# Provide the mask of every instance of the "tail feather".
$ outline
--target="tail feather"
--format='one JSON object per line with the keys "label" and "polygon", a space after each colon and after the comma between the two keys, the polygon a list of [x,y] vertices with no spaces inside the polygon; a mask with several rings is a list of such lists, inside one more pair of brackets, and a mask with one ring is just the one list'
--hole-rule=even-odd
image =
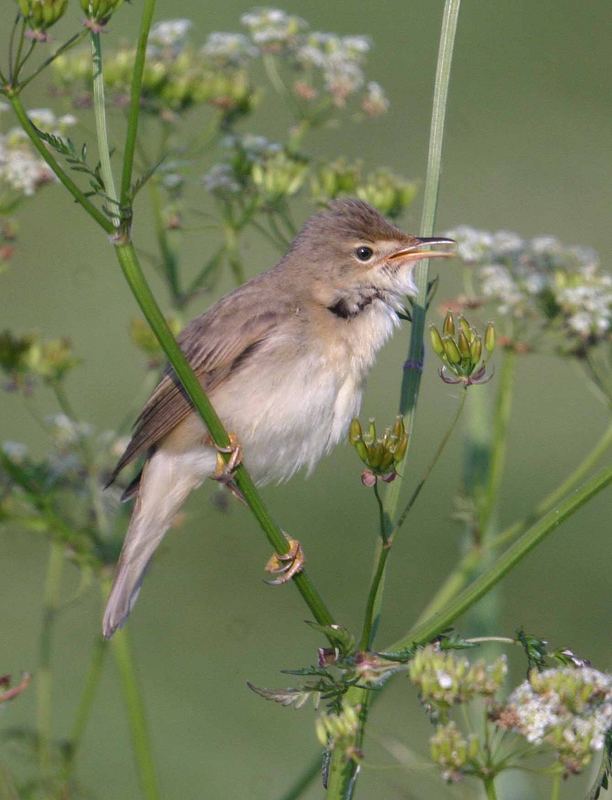
{"label": "tail feather", "polygon": [[165,452],[163,448],[156,452],[144,467],[139,485],[137,499],[118,563],[115,576],[103,618],[103,636],[109,639],[117,628],[124,624],[137,599],[144,576],[151,559],[178,511],[190,492],[200,484],[205,475],[185,467],[184,457]]}

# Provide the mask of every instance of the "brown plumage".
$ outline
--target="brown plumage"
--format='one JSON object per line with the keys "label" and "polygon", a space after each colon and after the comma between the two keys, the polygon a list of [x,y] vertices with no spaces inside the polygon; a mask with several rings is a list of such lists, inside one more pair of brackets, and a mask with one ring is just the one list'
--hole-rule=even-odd
{"label": "brown plumage", "polygon": [[[405,234],[360,200],[341,200],[308,220],[279,264],[230,293],[185,327],[179,338],[180,345],[227,428],[236,435],[243,448],[245,465],[258,483],[286,480],[301,466],[309,469],[344,436],[351,418],[358,412],[365,378],[378,350],[392,333],[406,294],[415,293],[411,267],[418,258],[445,253],[420,250],[424,244],[448,240],[424,240]],[[134,603],[148,562],[189,492],[213,474],[216,458],[203,426],[172,371],[168,368],[135,424],[131,440],[112,475],[111,482],[128,463],[141,455],[146,458],[140,481],[134,479],[124,494],[137,497],[102,626],[106,637],[122,624]]]}

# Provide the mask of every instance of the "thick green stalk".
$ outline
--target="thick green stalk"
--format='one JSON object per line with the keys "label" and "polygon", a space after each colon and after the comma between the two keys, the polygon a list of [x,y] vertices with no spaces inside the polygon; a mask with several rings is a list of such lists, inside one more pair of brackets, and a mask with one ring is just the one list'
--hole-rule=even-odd
{"label": "thick green stalk", "polygon": [[114,635],[110,643],[120,676],[122,690],[131,734],[131,738],[143,793],[144,797],[148,800],[160,800],[160,794],[150,738],[146,721],[145,707],[141,694],[130,648],[127,631],[121,628]]}
{"label": "thick green stalk", "polygon": [[114,230],[113,223],[97,208],[91,202],[62,168],[58,162],[39,137],[36,129],[29,118],[19,96],[13,92],[8,92],[6,95],[22,127],[39,154],[73,197],[83,208],[100,226],[106,233],[111,234]]}
{"label": "thick green stalk", "polygon": [[141,99],[141,94],[148,36],[155,10],[155,0],[144,0],[138,40],[131,84],[130,101],[121,180],[120,199],[121,207],[129,207],[131,202],[131,189],[134,159],[136,146]]}
{"label": "thick green stalk", "polygon": [[64,545],[51,541],[43,599],[43,612],[39,642],[39,666],[36,674],[37,700],[37,728],[40,765],[43,775],[47,775],[50,767],[50,746],[53,738],[52,725],[52,650],[56,619],[59,606],[64,557]]}
{"label": "thick green stalk", "polygon": [[420,624],[437,612],[465,587],[475,572],[482,559],[483,552],[490,552],[508,544],[555,506],[586,477],[606,452],[612,444],[612,423],[597,443],[573,472],[557,487],[544,498],[529,515],[517,521],[501,532],[485,542],[483,546],[477,544],[466,553],[436,593],[417,620],[417,624]]}
{"label": "thick green stalk", "polygon": [[93,76],[93,89],[94,111],[101,174],[104,185],[105,192],[109,199],[112,223],[117,228],[120,223],[120,215],[118,205],[118,199],[115,187],[110,158],[110,150],[108,140],[102,54],[101,39],[100,33],[92,30],[91,35]]}
{"label": "thick green stalk", "polygon": [[[444,10],[438,55],[435,82],[427,168],[421,224],[421,236],[432,236],[436,213],[440,178],[444,128],[453,51],[461,0],[446,0]],[[407,359],[404,366],[400,396],[399,411],[404,417],[404,424],[409,437],[409,450],[414,428],[414,421],[422,374],[424,354],[424,331],[428,290],[428,279],[429,260],[417,261],[414,274],[418,292],[411,306],[411,331]],[[385,506],[389,517],[395,520],[403,481],[401,473],[386,491]]]}
{"label": "thick green stalk", "polygon": [[462,614],[470,608],[551,533],[587,502],[612,482],[612,466],[602,470],[588,481],[571,496],[537,522],[510,547],[481,575],[466,589],[452,599],[436,614],[415,626],[403,637],[385,649],[387,653],[405,649],[413,645],[430,641],[449,626]]}
{"label": "thick green stalk", "polygon": [[[125,277],[142,311],[191,401],[203,420],[214,442],[221,448],[228,447],[230,442],[227,432],[172,334],[143,274],[133,245],[129,242],[117,244],[115,250]],[[273,548],[280,555],[289,551],[289,542],[271,516],[246,469],[240,464],[234,475],[235,481]],[[332,624],[333,618],[305,571],[301,571],[292,579],[319,624]]]}
{"label": "thick green stalk", "polygon": [[483,783],[487,799],[488,800],[497,800],[497,796],[494,783],[494,778],[488,778],[483,780]]}
{"label": "thick green stalk", "polygon": [[[428,159],[420,235],[428,236],[432,233],[435,219],[440,178],[444,126],[454,44],[460,6],[460,0],[445,0],[435,79]],[[415,280],[418,292],[411,306],[411,331],[408,354],[403,373],[399,407],[410,442],[414,427],[414,420],[421,379],[424,351],[423,339],[428,296],[428,260],[417,262],[415,270]],[[330,769],[330,780],[327,793],[328,800],[351,800],[357,777],[358,762],[336,749],[333,754]],[[369,699],[367,690],[355,689],[349,691],[344,700],[345,705],[358,703],[361,708],[359,731],[357,737],[360,743],[363,739]],[[399,503],[402,481],[401,474],[389,485],[384,504],[388,520],[395,520]],[[368,601],[368,606],[374,614],[381,604],[387,558],[385,554],[380,570],[376,566],[374,577],[376,584],[374,592],[369,593],[374,602]],[[371,639],[371,633],[364,629],[364,635]],[[360,694],[355,698],[351,697],[353,692]]]}

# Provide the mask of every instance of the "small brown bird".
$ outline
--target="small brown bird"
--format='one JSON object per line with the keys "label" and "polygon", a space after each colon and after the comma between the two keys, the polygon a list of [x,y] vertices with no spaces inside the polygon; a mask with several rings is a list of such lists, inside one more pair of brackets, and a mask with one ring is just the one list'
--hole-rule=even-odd
{"label": "small brown bird", "polygon": [[[434,245],[453,245],[452,239],[420,238],[402,233],[365,202],[344,198],[308,220],[279,263],[223,297],[206,312],[187,324],[178,341],[224,424],[240,444],[244,463],[257,483],[288,480],[301,466],[311,471],[320,458],[345,436],[351,420],[359,411],[365,378],[378,352],[399,323],[398,313],[404,308],[405,296],[417,293],[411,272],[417,259],[451,255],[448,251],[429,249]],[[173,371],[169,367],[135,423],[132,438],[112,475],[111,482],[132,459],[145,455],[144,468],[124,493],[124,498],[137,497],[103,620],[103,633],[108,638],[125,621],[136,599],[148,563],[187,496],[207,478],[217,476],[217,453],[201,420],[192,407]]]}

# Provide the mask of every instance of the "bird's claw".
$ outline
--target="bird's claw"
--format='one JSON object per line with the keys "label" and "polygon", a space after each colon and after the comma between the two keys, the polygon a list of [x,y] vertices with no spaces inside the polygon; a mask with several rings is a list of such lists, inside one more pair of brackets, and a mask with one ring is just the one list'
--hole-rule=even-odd
{"label": "bird's claw", "polygon": [[291,580],[296,574],[302,570],[305,562],[305,556],[300,542],[290,537],[285,534],[289,544],[289,550],[283,554],[274,553],[265,565],[265,571],[276,577],[266,581],[270,585],[274,586],[283,584]]}
{"label": "bird's claw", "polygon": [[[206,434],[203,440],[204,444],[214,448],[216,452],[216,460],[215,469],[211,478],[225,486],[238,500],[245,503],[245,498],[235,482],[233,477],[236,470],[242,462],[242,448],[237,439],[236,434],[228,433],[229,443],[228,447],[224,447],[217,445],[209,434]],[[229,454],[230,458],[226,460],[223,456]]]}

